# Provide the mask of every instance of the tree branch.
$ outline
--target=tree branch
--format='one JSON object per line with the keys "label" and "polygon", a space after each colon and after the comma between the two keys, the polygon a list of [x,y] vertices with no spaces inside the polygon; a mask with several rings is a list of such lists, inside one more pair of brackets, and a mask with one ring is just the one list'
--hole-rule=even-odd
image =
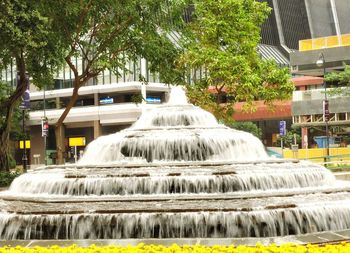
{"label": "tree branch", "polygon": [[23,51],[22,49],[20,55],[16,55],[16,60],[17,68],[19,71],[20,80],[17,84],[16,89],[12,95],[1,105],[1,109],[6,111],[6,119],[10,120],[6,122],[4,130],[3,128],[4,133],[9,133],[11,127],[11,123],[10,121],[12,117],[13,110],[16,103],[18,101],[25,91],[27,87],[26,76],[26,66],[25,64]]}
{"label": "tree branch", "polygon": [[[80,17],[78,25],[76,32],[76,35],[73,41],[72,45],[72,49],[76,49],[76,47],[81,36],[80,34],[87,14],[91,7],[92,1],[90,0],[87,4],[82,10],[79,17]],[[80,0],[80,4],[82,7],[83,3],[83,0]]]}
{"label": "tree branch", "polygon": [[[132,17],[128,17],[128,19],[126,20],[121,24],[117,26],[116,27],[110,34],[109,32],[109,37],[107,38],[97,47],[96,52],[100,52],[104,50],[108,44],[110,44],[115,38],[117,34],[125,30],[131,22],[132,21]],[[93,61],[99,57],[95,57],[91,60]]]}
{"label": "tree branch", "polygon": [[69,55],[65,57],[65,60],[67,64],[68,64],[70,68],[73,72],[74,73],[74,77],[77,78],[79,76],[78,71],[76,67],[71,61],[70,57]]}

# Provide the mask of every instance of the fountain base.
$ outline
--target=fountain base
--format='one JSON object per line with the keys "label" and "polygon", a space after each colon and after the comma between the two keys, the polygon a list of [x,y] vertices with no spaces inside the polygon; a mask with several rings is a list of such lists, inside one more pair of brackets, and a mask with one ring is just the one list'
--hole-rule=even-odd
{"label": "fountain base", "polygon": [[[350,228],[350,184],[335,184],[325,168],[313,164],[282,160],[273,161],[236,163],[224,162],[218,163],[204,162],[163,164],[148,166],[140,165],[100,166],[97,173],[95,166],[73,166],[51,167],[30,172],[15,182],[9,191],[1,193],[0,237],[6,239],[93,239],[144,238],[194,238],[263,237],[284,236]],[[123,186],[124,192],[115,195],[116,188],[109,188],[117,181],[119,185],[123,180],[127,183]],[[280,187],[292,177],[296,187]],[[21,186],[34,190],[24,194],[16,191]],[[314,186],[300,188],[304,181]],[[59,183],[61,192],[50,192],[50,189],[57,189]],[[89,187],[96,190],[94,195],[90,193]],[[109,186],[103,190],[101,185]],[[175,187],[178,191],[170,192]],[[273,183],[277,184],[273,190]]]}

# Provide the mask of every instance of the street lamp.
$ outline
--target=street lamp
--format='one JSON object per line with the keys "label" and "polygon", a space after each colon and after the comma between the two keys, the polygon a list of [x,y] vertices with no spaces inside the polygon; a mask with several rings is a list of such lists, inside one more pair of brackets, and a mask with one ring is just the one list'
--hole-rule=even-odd
{"label": "street lamp", "polygon": [[328,129],[329,113],[329,103],[327,97],[327,85],[325,80],[326,68],[324,54],[321,52],[317,61],[316,60],[316,65],[319,67],[323,67],[323,81],[324,91],[323,110],[323,115],[325,123],[326,133],[326,141],[325,145],[326,149],[326,156],[325,161],[327,161],[329,156],[329,133]]}

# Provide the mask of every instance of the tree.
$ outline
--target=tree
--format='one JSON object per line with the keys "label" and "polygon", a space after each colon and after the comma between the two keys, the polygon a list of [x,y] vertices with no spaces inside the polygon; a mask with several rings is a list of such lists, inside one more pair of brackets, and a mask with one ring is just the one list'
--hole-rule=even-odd
{"label": "tree", "polygon": [[[18,106],[17,102],[14,107],[10,118],[8,120],[6,117],[6,110],[2,109],[0,112],[0,129],[5,129],[8,121],[11,127],[10,127],[8,135],[9,140],[17,140],[21,134],[20,123],[22,118],[21,113]],[[12,153],[8,145],[4,150],[8,151],[0,156],[3,164],[1,168],[4,168],[0,171],[8,171],[15,166],[15,162],[13,156],[12,158]],[[13,91],[11,86],[4,82],[0,81],[0,105],[6,102],[10,95]]]}
{"label": "tree", "polygon": [[[91,79],[97,77],[104,69],[111,69],[115,74],[120,75],[122,71],[126,70],[126,63],[140,57],[148,60],[151,71],[159,72],[163,82],[171,83],[178,82],[183,77],[175,67],[175,60],[181,49],[176,46],[169,37],[169,32],[174,31],[182,25],[182,15],[185,4],[182,0],[171,1],[165,0],[98,0],[94,1],[90,0],[71,1],[59,0],[42,1],[47,16],[51,21],[56,40],[65,50],[64,58],[74,75],[72,96],[64,111],[56,123],[55,128],[58,162],[63,163],[64,145],[64,129],[63,124],[66,117],[78,98],[78,90]],[[72,57],[79,56],[84,64],[80,70]]]}
{"label": "tree", "polygon": [[[197,0],[195,4],[195,9],[191,26],[194,35],[186,43],[186,50],[179,61],[179,66],[186,69],[197,70],[202,70],[202,77],[196,77],[193,85],[189,85],[188,94],[191,101],[213,112],[217,117],[227,121],[232,119],[233,103],[240,101],[246,102],[245,109],[254,109],[253,104],[254,100],[264,100],[267,104],[272,105],[274,100],[280,100],[289,98],[294,87],[291,81],[288,69],[281,69],[272,61],[265,61],[260,58],[257,52],[257,46],[260,40],[260,27],[265,20],[270,10],[266,3],[258,2],[254,0],[224,0],[220,1],[208,0]],[[224,93],[230,98],[225,104],[219,104],[218,97]],[[213,86],[216,97],[208,88]]]}
{"label": "tree", "polygon": [[350,94],[350,68],[349,64],[344,66],[344,71],[340,72],[332,72],[325,75],[325,79],[326,81],[336,85],[338,87],[336,87],[332,90],[327,91],[327,92],[330,96],[334,95],[338,95],[349,96]]}
{"label": "tree", "polygon": [[13,124],[14,113],[21,97],[28,86],[28,80],[27,73],[30,73],[31,77],[39,84],[48,80],[58,62],[59,57],[57,57],[58,51],[55,42],[46,38],[50,38],[49,25],[48,21],[40,12],[38,8],[37,1],[3,0],[0,4],[0,69],[6,69],[14,62],[17,69],[16,88],[9,87],[2,89],[0,108],[0,115],[1,119],[0,130],[0,170],[7,171],[11,168],[11,155],[9,149],[9,139]]}
{"label": "tree", "polygon": [[260,128],[258,128],[258,126],[252,122],[232,122],[234,123],[229,123],[228,126],[235,129],[240,130],[251,133],[252,134],[258,138],[261,139],[262,135],[262,132]]}

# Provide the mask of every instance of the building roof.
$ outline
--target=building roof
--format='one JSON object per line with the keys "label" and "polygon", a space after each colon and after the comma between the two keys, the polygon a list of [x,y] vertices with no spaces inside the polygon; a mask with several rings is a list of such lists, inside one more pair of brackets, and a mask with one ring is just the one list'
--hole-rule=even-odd
{"label": "building roof", "polygon": [[246,121],[265,120],[276,119],[287,118],[291,118],[291,103],[293,103],[289,100],[290,101],[277,101],[273,102],[274,106],[272,109],[262,101],[255,101],[254,103],[257,109],[253,112],[246,112],[243,110],[244,102],[240,102],[235,104],[234,107],[235,112],[233,116],[233,118],[237,121]]}
{"label": "building roof", "polygon": [[317,85],[323,84],[323,79],[322,77],[308,76],[299,76],[297,77],[293,77],[292,80],[294,84],[296,87],[300,86]]}
{"label": "building roof", "polygon": [[279,49],[275,46],[263,44],[259,44],[258,47],[258,52],[261,56],[262,58],[267,60],[274,59],[279,66],[282,67],[288,67],[289,65],[289,59],[283,55]]}

